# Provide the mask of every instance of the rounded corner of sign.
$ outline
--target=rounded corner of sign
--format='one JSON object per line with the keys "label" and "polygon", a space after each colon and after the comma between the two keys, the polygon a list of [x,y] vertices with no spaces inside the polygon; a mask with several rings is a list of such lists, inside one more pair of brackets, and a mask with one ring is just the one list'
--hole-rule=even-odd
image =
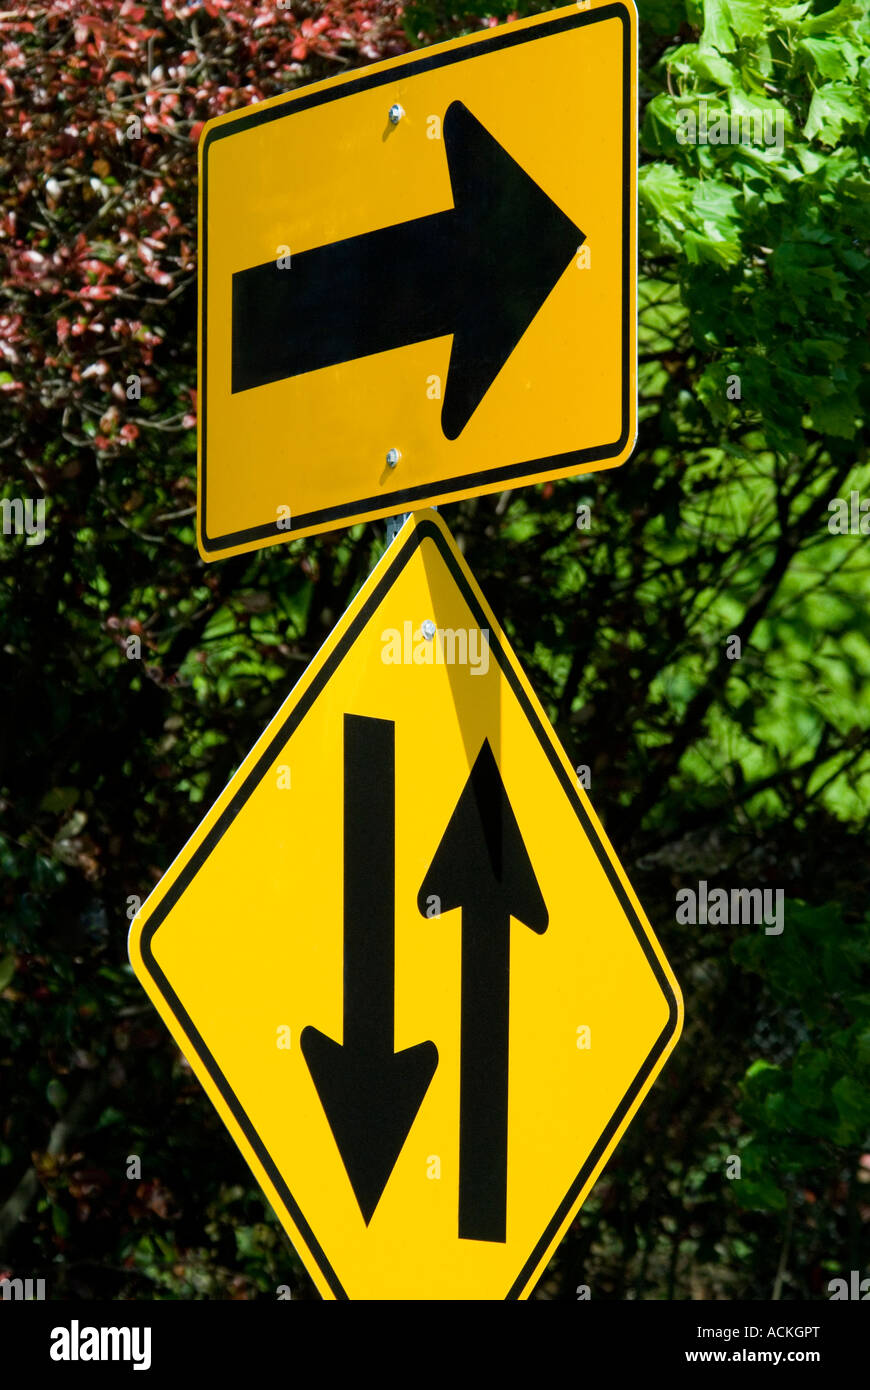
{"label": "rounded corner of sign", "polygon": [[685,1007],[682,992],[678,982],[669,965],[666,972],[667,986],[667,998],[669,1009],[666,1055],[674,1048],[682,1033],[685,1020]]}
{"label": "rounded corner of sign", "polygon": [[452,541],[452,536],[444,519],[436,508],[430,505],[419,512],[411,514],[415,529],[421,529],[425,532],[426,528],[432,528],[448,541]]}
{"label": "rounded corner of sign", "polygon": [[138,939],[141,932],[141,927],[136,917],[130,922],[127,933],[127,954],[130,965],[135,971],[137,963],[140,958],[140,954],[138,950]]}
{"label": "rounded corner of sign", "polygon": [[617,465],[625,464],[633,455],[637,447],[639,431],[637,416],[633,411],[631,417],[624,432],[622,446],[616,461]]}
{"label": "rounded corner of sign", "polygon": [[607,456],[595,465],[591,471],[620,467],[629,461],[637,448],[639,429],[637,411],[633,402],[626,409],[621,422],[621,430],[619,435],[607,452]]}
{"label": "rounded corner of sign", "polygon": [[206,170],[209,150],[222,125],[226,123],[225,116],[213,118],[205,123],[200,133],[198,143],[198,158],[201,169]]}
{"label": "rounded corner of sign", "polygon": [[196,544],[198,553],[203,562],[211,563],[222,556],[223,552],[219,542],[213,541],[208,535],[206,530],[205,519],[200,515],[196,529]]}
{"label": "rounded corner of sign", "polygon": [[645,915],[641,914],[641,920],[649,946],[654,954],[657,967],[655,971],[662,999],[667,1009],[667,1014],[656,1045],[653,1070],[650,1079],[650,1085],[661,1070],[680,1039],[685,1021],[685,1007],[682,991],[673,969],[654,930]]}
{"label": "rounded corner of sign", "polygon": [[126,946],[128,960],[135,976],[142,982],[147,973],[142,952],[142,938],[144,926],[141,916],[137,913],[131,921],[128,929]]}
{"label": "rounded corner of sign", "polygon": [[624,21],[627,20],[630,28],[636,28],[639,18],[637,6],[634,0],[610,0],[614,7],[620,20]]}

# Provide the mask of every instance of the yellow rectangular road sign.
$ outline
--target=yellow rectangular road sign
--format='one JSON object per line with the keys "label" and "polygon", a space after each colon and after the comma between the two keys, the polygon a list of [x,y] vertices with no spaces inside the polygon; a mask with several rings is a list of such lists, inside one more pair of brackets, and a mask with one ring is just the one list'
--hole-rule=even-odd
{"label": "yellow rectangular road sign", "polygon": [[210,121],[200,143],[200,327],[199,548],[208,560],[419,507],[620,464],[632,452],[636,430],[636,18],[633,0],[620,0],[587,10],[573,6],[380,63]]}
{"label": "yellow rectangular road sign", "polygon": [[324,646],[135,919],[129,937],[133,968],[247,1159],[322,1294],[328,1298],[493,1299],[527,1297],[675,1044],[683,1016],[679,990],[624,871],[491,610],[438,513],[423,511],[406,523]]}

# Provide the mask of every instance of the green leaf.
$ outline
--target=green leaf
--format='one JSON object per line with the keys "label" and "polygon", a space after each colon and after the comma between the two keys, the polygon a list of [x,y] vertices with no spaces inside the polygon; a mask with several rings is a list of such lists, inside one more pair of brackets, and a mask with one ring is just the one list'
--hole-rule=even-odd
{"label": "green leaf", "polygon": [[727,378],[730,373],[726,365],[720,361],[706,366],[697,383],[696,393],[706,406],[715,421],[724,422],[729,418],[730,405],[727,399]]}
{"label": "green leaf", "polygon": [[735,46],[727,0],[704,0],[704,25],[699,45],[704,53],[714,49],[722,53],[734,52]]}
{"label": "green leaf", "polygon": [[671,165],[662,163],[644,166],[639,175],[639,196],[656,215],[668,218],[677,222],[681,222],[688,195],[687,185],[680,171]]}
{"label": "green leaf", "polygon": [[706,78],[716,86],[731,89],[739,80],[737,70],[733,64],[716,52],[704,52],[697,48],[693,67],[700,77]]}
{"label": "green leaf", "polygon": [[818,89],[813,96],[803,134],[808,139],[819,138],[823,144],[834,145],[838,143],[846,126],[857,124],[863,133],[867,123],[867,111],[866,104],[859,90],[844,82],[831,82]]}
{"label": "green leaf", "polygon": [[812,1048],[802,1048],[795,1062],[793,1074],[793,1087],[796,1098],[803,1105],[813,1108],[820,1108],[827,1098],[826,1078],[830,1061],[825,1053]]}
{"label": "green leaf", "polygon": [[98,1130],[118,1125],[125,1122],[125,1117],[123,1112],[116,1107],[108,1106],[101,1114],[95,1127]]}
{"label": "green leaf", "polygon": [[742,39],[750,38],[756,40],[766,31],[767,9],[765,0],[727,0],[727,8],[729,13],[731,26],[735,34]]}
{"label": "green leaf", "polygon": [[238,1259],[253,1258],[258,1252],[258,1228],[240,1226],[235,1228],[236,1252]]}
{"label": "green leaf", "polygon": [[674,153],[677,145],[676,121],[677,108],[672,98],[663,93],[651,99],[646,108],[641,133],[642,146],[651,153]]}
{"label": "green leaf", "polygon": [[843,1076],[833,1086],[831,1094],[841,1119],[851,1128],[856,1131],[856,1138],[870,1123],[870,1090],[851,1076]]}
{"label": "green leaf", "polygon": [[782,25],[788,26],[802,18],[812,6],[808,2],[791,5],[773,4],[769,6],[769,15],[771,19],[777,26]]}
{"label": "green leaf", "polygon": [[746,1072],[746,1080],[754,1084],[761,1083],[766,1086],[781,1076],[782,1072],[780,1067],[763,1059],[759,1059],[750,1064]]}
{"label": "green leaf", "polygon": [[839,4],[823,13],[814,15],[802,22],[799,31],[802,37],[820,32],[830,33],[839,29],[845,30],[850,23],[863,17],[862,0],[842,0]]}
{"label": "green leaf", "polygon": [[739,74],[735,66],[714,47],[708,49],[693,43],[687,43],[679,46],[667,54],[667,69],[682,76],[695,76],[716,88],[732,88],[739,80]]}
{"label": "green leaf", "polygon": [[817,72],[827,79],[854,79],[857,73],[860,61],[860,52],[854,45],[842,38],[806,38],[798,46],[798,50],[810,57]]}
{"label": "green leaf", "polygon": [[860,408],[856,399],[850,395],[835,394],[828,398],[812,405],[812,422],[820,432],[840,438],[849,439],[855,437],[855,421],[860,412]]}
{"label": "green leaf", "polygon": [[766,1211],[784,1211],[787,1205],[787,1195],[775,1178],[769,1174],[755,1178],[745,1178],[734,1184],[737,1199],[744,1208]]}
{"label": "green leaf", "polygon": [[694,227],[687,232],[684,242],[685,253],[690,263],[709,262],[727,268],[737,264],[742,255],[735,209],[737,192],[718,180],[708,180],[696,187],[691,199]]}

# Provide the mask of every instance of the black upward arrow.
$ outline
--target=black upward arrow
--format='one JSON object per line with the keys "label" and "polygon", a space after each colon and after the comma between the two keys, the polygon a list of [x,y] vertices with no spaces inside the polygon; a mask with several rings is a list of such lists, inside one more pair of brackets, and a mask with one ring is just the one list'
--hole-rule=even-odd
{"label": "black upward arrow", "polygon": [[462,908],[459,1208],[459,1238],[503,1242],[506,1238],[509,1046],[510,924],[511,916],[540,934],[548,928],[548,913],[489,742],[485,740],[418,894],[418,908],[425,915],[430,898],[440,899],[439,913]]}
{"label": "black upward arrow", "polygon": [[456,440],[585,237],[459,101],[452,102],[443,119],[443,134],[454,202],[454,208],[292,255],[290,268],[278,269],[275,260],[232,274],[232,393],[238,392],[380,352],[451,334],[453,340],[440,420],[445,437]]}
{"label": "black upward arrow", "polygon": [[395,873],[394,722],[346,714],[344,718],[344,968],[343,1035],[341,1045],[310,1025],[302,1030],[300,1044],[366,1224],[372,1217],[437,1066],[438,1052],[431,1040],[394,1052],[395,935],[394,916]]}

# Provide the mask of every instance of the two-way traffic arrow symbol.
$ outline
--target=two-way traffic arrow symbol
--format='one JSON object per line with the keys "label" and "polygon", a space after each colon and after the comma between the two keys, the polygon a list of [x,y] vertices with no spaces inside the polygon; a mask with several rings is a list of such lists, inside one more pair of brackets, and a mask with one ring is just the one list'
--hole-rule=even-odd
{"label": "two-way traffic arrow symbol", "polygon": [[232,274],[232,393],[240,392],[377,353],[452,334],[453,339],[441,415],[443,434],[456,440],[586,237],[458,100],[444,113],[443,132],[454,206],[443,211],[292,255],[289,269],[271,261]]}
{"label": "two-way traffic arrow symbol", "polygon": [[[438,1065],[438,1052],[432,1040],[395,1052],[395,727],[392,721],[344,715],[344,967],[343,1036],[340,1044],[314,1027],[304,1027],[300,1045],[366,1224],[371,1220]],[[506,1241],[510,988],[510,926],[512,917],[541,935],[548,926],[548,913],[489,742],[485,739],[418,893],[418,908],[425,916],[434,897],[439,915],[460,908],[462,913],[459,1134],[459,1236],[465,1240]]]}

